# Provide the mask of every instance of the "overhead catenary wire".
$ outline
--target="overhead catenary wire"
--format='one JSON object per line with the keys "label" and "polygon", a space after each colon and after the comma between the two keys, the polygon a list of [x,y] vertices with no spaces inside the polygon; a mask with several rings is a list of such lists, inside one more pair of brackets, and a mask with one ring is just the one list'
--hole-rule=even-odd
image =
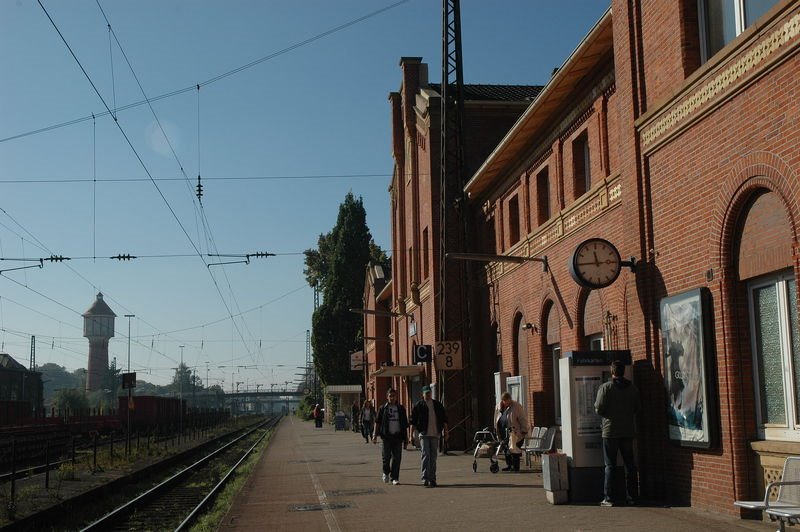
{"label": "overhead catenary wire", "polygon": [[[95,113],[96,117],[112,116],[116,119],[120,111],[125,111],[145,104],[169,98],[195,90],[196,86],[204,87],[248,69],[324,38],[397,7],[411,0],[401,0],[387,6],[357,18],[326,31],[250,62],[239,67],[226,71],[203,82],[152,97],[147,100],[142,100],[115,108],[114,114],[109,108],[106,112]],[[90,120],[94,117],[91,115],[17,134],[0,139],[0,143],[6,142],[76,124]]]}
{"label": "overhead catenary wire", "polygon": [[[260,181],[283,180],[323,180],[346,179],[391,178],[393,174],[379,173],[353,173],[351,174],[324,174],[255,176],[204,176],[202,180],[209,181]],[[90,178],[69,178],[53,177],[51,178],[16,179],[0,179],[0,184],[56,184],[89,183],[96,180]],[[100,183],[124,183],[151,182],[150,178],[118,177],[116,178],[101,178],[95,181]],[[184,177],[154,177],[151,179],[160,182],[185,181]]]}
{"label": "overhead catenary wire", "polygon": [[[185,171],[184,166],[180,160],[169,137],[164,129],[158,116],[149,100],[149,99],[123,47],[111,25],[109,20],[101,6],[99,0],[95,1],[108,26],[109,30],[121,52],[143,96],[148,103],[148,106],[162,134],[168,145],[173,156],[188,187],[191,192],[191,187],[189,183],[189,179]],[[206,216],[201,201],[200,202],[202,188],[199,182],[199,167],[198,170],[198,189],[197,200],[196,204],[193,197],[192,200],[195,210],[199,212],[207,242],[211,245],[215,252],[218,252],[209,221]],[[232,300],[237,310],[241,310],[239,306],[238,301],[231,285],[224,267],[222,273],[225,279]],[[221,291],[213,274],[209,270],[209,273],[230,315],[233,314],[228,305]],[[203,258],[198,249],[198,254],[203,262],[208,268],[209,264]],[[248,333],[253,336],[245,321],[244,326]],[[232,321],[235,327],[240,336],[242,334],[238,326]],[[184,232],[191,243],[191,239],[184,228]],[[115,120],[122,131],[122,129],[115,116]],[[162,194],[162,197],[166,203],[166,199]],[[183,225],[178,221],[183,230]],[[198,92],[200,86],[197,84]],[[97,96],[100,96],[99,91]],[[147,175],[150,175],[149,170]],[[235,318],[231,317],[232,320]],[[249,349],[247,349],[249,354]]]}
{"label": "overhead catenary wire", "polygon": [[[175,220],[203,263],[206,264],[201,251],[197,246],[189,234],[172,206],[156,182],[152,179],[152,175],[116,116],[114,122],[142,168],[148,176]],[[110,108],[90,76],[86,70],[51,16],[40,0],[36,0],[76,62],[98,97],[110,115],[111,112]],[[212,280],[229,315],[233,314],[213,274],[209,271]],[[233,319],[232,323],[243,340],[241,330]]]}

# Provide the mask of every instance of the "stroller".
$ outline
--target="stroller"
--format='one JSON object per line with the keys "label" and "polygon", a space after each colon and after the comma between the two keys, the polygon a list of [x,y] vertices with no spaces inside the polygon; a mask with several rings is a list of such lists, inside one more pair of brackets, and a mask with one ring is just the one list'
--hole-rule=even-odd
{"label": "stroller", "polygon": [[477,472],[477,458],[489,458],[490,462],[490,470],[493,474],[499,471],[499,456],[505,457],[509,451],[508,440],[507,433],[504,438],[500,440],[487,426],[485,428],[476,432],[473,438],[473,443],[475,447],[473,454],[474,459],[472,466],[473,472]]}

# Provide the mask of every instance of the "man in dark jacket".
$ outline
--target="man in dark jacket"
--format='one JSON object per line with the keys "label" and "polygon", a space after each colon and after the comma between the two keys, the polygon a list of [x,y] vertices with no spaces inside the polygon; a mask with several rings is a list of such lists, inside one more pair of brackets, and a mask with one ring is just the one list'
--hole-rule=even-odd
{"label": "man in dark jacket", "polygon": [[377,443],[377,437],[381,436],[382,441],[383,482],[395,485],[399,484],[399,474],[402,455],[402,451],[407,445],[408,418],[404,407],[398,403],[395,390],[391,389],[387,392],[387,402],[380,407],[376,419],[375,435],[373,437],[373,443]]}
{"label": "man in dark jacket", "polygon": [[447,415],[444,407],[440,402],[432,398],[432,392],[430,386],[425,385],[422,389],[422,399],[414,406],[411,416],[411,424],[419,435],[421,454],[421,470],[423,485],[427,487],[436,487],[437,483],[436,474],[436,466],[439,438],[442,433],[447,440],[448,434]]}
{"label": "man in dark jacket", "polygon": [[618,451],[621,453],[625,467],[627,499],[628,504],[635,504],[638,495],[637,482],[637,472],[634,460],[633,441],[635,434],[635,416],[639,409],[639,393],[635,385],[624,377],[625,365],[617,359],[611,365],[612,380],[600,385],[595,402],[595,410],[603,418],[602,425],[603,451],[605,471],[603,506],[613,506],[612,492]]}

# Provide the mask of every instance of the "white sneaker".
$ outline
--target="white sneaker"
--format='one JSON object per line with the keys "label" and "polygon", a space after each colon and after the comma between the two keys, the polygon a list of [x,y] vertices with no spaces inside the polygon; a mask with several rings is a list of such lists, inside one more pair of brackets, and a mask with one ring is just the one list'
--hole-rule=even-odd
{"label": "white sneaker", "polygon": [[392,484],[395,485],[399,485],[399,481],[397,480],[392,480]]}
{"label": "white sneaker", "polygon": [[382,477],[382,481],[385,483],[389,483],[390,481],[390,479],[388,475],[387,474],[383,474]]}

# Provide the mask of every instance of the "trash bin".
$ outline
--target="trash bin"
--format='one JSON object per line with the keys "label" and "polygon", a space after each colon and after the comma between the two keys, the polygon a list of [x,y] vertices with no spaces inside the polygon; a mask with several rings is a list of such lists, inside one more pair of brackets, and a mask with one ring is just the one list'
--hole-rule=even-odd
{"label": "trash bin", "polygon": [[342,430],[346,430],[346,417],[343,412],[337,412],[335,416],[335,431]]}
{"label": "trash bin", "polygon": [[568,502],[568,491],[569,487],[568,474],[568,459],[566,454],[562,453],[547,453],[542,456],[543,485],[545,492],[547,501],[552,504],[563,504]]}

